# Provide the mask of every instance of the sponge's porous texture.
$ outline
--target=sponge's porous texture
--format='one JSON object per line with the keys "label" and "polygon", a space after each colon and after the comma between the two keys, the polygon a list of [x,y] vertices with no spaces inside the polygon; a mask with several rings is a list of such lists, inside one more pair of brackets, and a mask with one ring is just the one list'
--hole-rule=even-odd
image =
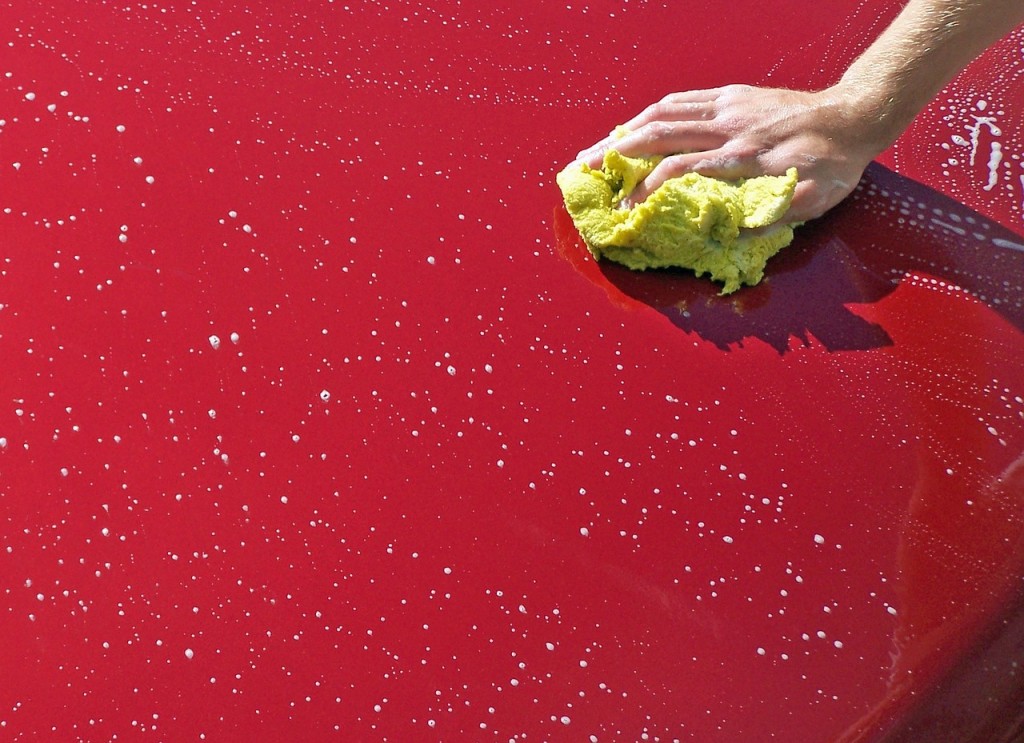
{"label": "sponge's porous texture", "polygon": [[791,168],[784,176],[767,176],[727,181],[690,173],[667,180],[641,203],[626,209],[622,202],[662,159],[657,157],[628,157],[609,149],[600,170],[575,162],[556,175],[567,209],[588,248],[597,259],[606,258],[634,269],[683,267],[723,283],[723,294],[731,293],[744,285],[754,285],[762,279],[766,261],[793,240],[793,225],[780,223],[792,200],[797,181],[797,169]]}

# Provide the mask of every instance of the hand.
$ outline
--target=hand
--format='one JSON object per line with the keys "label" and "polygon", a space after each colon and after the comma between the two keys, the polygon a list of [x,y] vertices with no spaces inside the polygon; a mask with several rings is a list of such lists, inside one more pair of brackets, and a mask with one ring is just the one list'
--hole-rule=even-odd
{"label": "hand", "polygon": [[876,132],[871,115],[859,113],[856,98],[837,87],[817,93],[732,85],[721,88],[671,94],[624,124],[628,133],[620,138],[613,134],[578,154],[577,160],[599,168],[605,151],[613,148],[625,155],[663,155],[664,159],[630,196],[631,203],[640,202],[667,179],[690,172],[728,180],[785,173],[789,167],[797,167],[799,179],[792,204],[783,221],[792,223],[817,218],[848,195],[855,187],[868,163],[890,143],[882,132]]}

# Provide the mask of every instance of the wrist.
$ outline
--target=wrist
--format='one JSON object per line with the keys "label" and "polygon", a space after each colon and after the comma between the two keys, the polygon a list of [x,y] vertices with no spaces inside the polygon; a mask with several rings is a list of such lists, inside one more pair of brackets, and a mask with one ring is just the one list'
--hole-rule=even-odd
{"label": "wrist", "polygon": [[836,112],[838,126],[851,146],[862,152],[868,162],[887,149],[895,142],[917,114],[916,109],[901,102],[897,96],[883,86],[873,86],[848,73],[837,83],[823,92]]}

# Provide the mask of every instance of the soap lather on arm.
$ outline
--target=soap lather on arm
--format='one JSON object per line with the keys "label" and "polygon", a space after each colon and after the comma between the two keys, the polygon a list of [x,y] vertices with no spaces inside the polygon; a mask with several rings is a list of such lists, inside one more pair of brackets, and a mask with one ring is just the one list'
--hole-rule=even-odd
{"label": "soap lather on arm", "polygon": [[766,175],[782,175],[795,166],[800,178],[783,222],[801,222],[820,216],[852,192],[870,161],[891,145],[922,109],[964,67],[984,49],[1024,21],[1024,0],[910,0],[894,21],[833,85],[817,92],[735,85],[670,94],[624,124],[626,136],[611,135],[579,153],[576,160],[598,169],[606,151],[613,148],[626,156],[659,156],[663,158],[629,196],[630,205],[641,203],[665,181],[689,172],[729,180]]}

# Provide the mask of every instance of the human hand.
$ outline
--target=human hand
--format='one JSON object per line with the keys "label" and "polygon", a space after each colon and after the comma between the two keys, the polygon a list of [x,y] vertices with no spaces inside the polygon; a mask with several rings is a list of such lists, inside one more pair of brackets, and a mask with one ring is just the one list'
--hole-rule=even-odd
{"label": "human hand", "polygon": [[599,168],[605,151],[615,149],[626,156],[661,155],[665,157],[630,196],[630,203],[639,203],[667,179],[690,172],[728,180],[786,173],[787,168],[796,166],[800,179],[784,222],[799,222],[817,218],[844,198],[855,188],[867,164],[890,143],[869,114],[861,114],[856,98],[837,87],[818,92],[809,92],[731,85],[722,88],[675,93],[649,107],[622,126],[629,132],[622,137],[612,134],[578,154],[576,160]]}

